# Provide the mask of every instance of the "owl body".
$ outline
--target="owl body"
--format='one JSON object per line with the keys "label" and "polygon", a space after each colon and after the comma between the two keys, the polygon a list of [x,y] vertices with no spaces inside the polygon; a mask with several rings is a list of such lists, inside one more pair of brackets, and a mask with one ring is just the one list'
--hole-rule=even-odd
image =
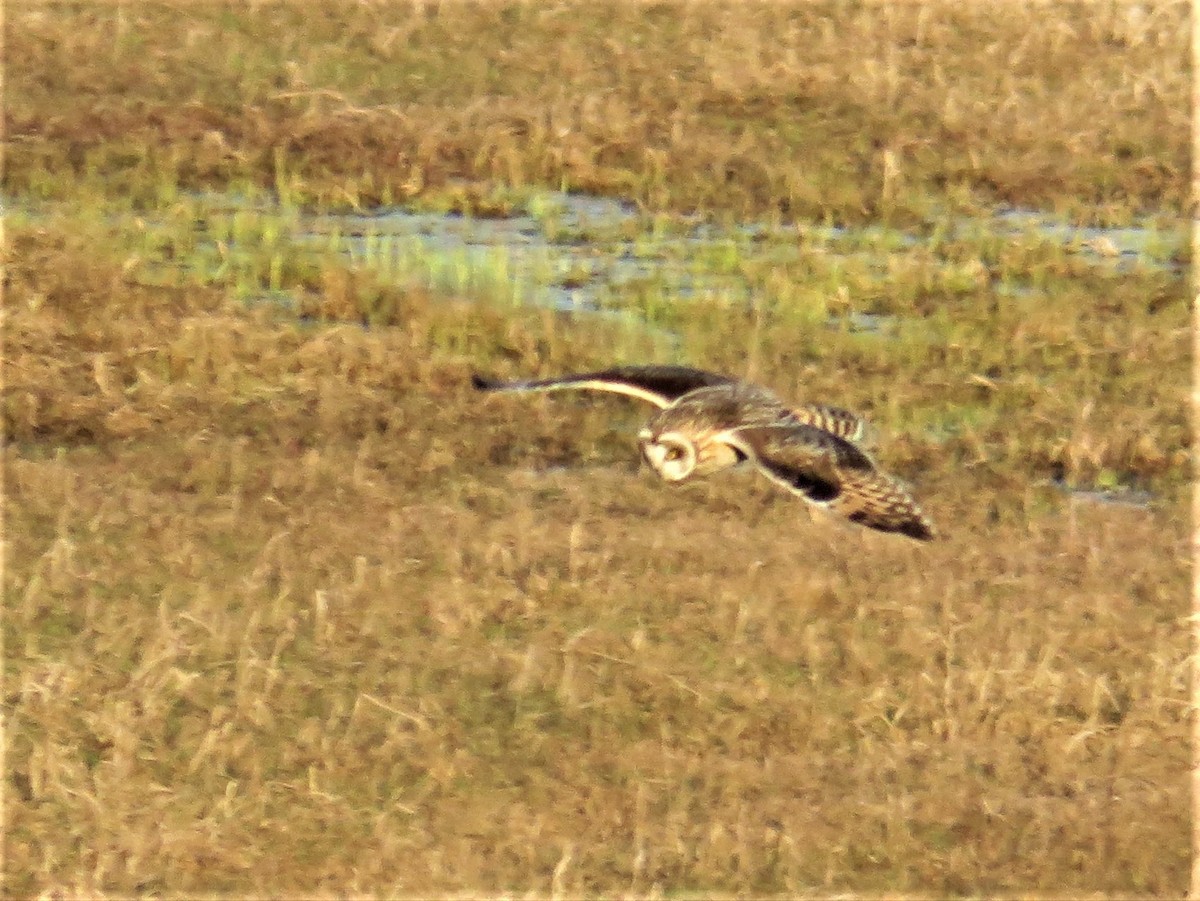
{"label": "owl body", "polygon": [[746,425],[768,425],[785,422],[794,417],[787,407],[772,392],[743,382],[700,388],[687,394],[652,416],[637,436],[643,457],[662,478],[672,482],[708,475],[746,460],[748,456],[720,439],[729,430]]}
{"label": "owl body", "polygon": [[607,391],[648,400],[660,408],[639,432],[638,443],[642,456],[660,477],[672,483],[703,476],[751,460],[767,477],[811,503],[833,510],[852,521],[879,531],[900,533],[922,541],[934,538],[934,529],[902,483],[883,472],[857,443],[865,430],[862,419],[849,411],[820,405],[789,406],[769,390],[724,376],[683,367],[624,367],[539,381],[500,382],[474,377],[475,388],[490,391],[548,391],[574,388]]}

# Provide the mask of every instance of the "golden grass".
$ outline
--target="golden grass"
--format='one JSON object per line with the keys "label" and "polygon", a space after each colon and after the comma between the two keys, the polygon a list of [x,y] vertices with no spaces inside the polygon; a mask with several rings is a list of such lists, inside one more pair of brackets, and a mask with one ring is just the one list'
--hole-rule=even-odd
{"label": "golden grass", "polygon": [[560,891],[564,894],[1089,891],[1177,894],[1187,869],[1186,545],[1181,502],[1146,510],[1069,501],[928,455],[916,477],[948,541],[930,548],[810,518],[764,480],[737,476],[672,490],[637,471],[623,403],[481,399],[465,387],[470,359],[429,341],[438,331],[543,334],[513,365],[531,370],[547,346],[562,368],[594,362],[587,332],[534,312],[506,321],[484,309],[412,299],[397,328],[297,327],[277,316],[238,311],[213,292],[131,288],[63,236],[17,235],[7,316],[8,530],[9,890],[189,893]]}
{"label": "golden grass", "polygon": [[[947,539],[928,547],[824,520],[750,472],[672,488],[639,471],[631,435],[645,410],[620,399],[480,397],[467,387],[471,369],[535,375],[657,356],[650,336],[616,321],[499,307],[386,284],[330,258],[289,281],[306,316],[241,305],[218,277],[153,284],[148,265],[188,246],[144,240],[153,215],[185,215],[185,190],[266,185],[285,199],[343,204],[414,198],[436,205],[450,178],[470,178],[469,197],[526,184],[588,188],[668,210],[878,222],[1000,199],[1114,221],[1183,210],[1188,66],[1181,4],[1150,5],[1139,20],[1124,5],[630,4],[220,5],[34,4],[9,10],[6,196],[69,199],[68,208],[7,225],[4,284],[6,892],[14,896],[458,894],[811,896],[838,893],[1181,895],[1189,868],[1187,435],[1188,323],[1184,276],[1168,269],[1112,273],[1035,239],[939,239],[889,256],[883,278],[818,264],[734,263],[760,296],[750,307],[699,301],[648,316],[679,335],[678,361],[750,376],[790,397],[862,408],[881,429],[880,463],[909,480]],[[1094,503],[1049,484],[1054,476],[1083,486],[1113,480],[1154,491],[1150,507]],[[852,335],[825,322],[849,311],[898,316],[896,338]],[[131,202],[146,219],[110,219]]]}

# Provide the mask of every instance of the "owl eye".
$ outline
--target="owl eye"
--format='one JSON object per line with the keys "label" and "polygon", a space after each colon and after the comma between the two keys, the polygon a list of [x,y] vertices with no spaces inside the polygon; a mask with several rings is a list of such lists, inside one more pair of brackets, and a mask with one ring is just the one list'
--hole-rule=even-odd
{"label": "owl eye", "polygon": [[672,445],[667,449],[664,460],[673,462],[682,459],[684,455],[684,452],[682,448],[676,445]]}

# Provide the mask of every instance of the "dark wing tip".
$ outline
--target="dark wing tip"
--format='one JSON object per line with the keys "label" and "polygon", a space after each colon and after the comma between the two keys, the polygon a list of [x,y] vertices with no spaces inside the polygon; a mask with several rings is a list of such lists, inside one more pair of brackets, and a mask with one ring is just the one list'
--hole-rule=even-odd
{"label": "dark wing tip", "polygon": [[864,510],[855,510],[847,515],[848,520],[878,531],[903,535],[921,541],[933,541],[941,537],[934,529],[931,523],[919,514],[910,513],[906,518],[898,519],[893,516],[884,516]]}
{"label": "dark wing tip", "polygon": [[932,541],[940,537],[926,520],[910,520],[902,525],[897,531],[909,537],[922,541]]}
{"label": "dark wing tip", "polygon": [[471,378],[471,383],[474,389],[481,391],[493,390],[499,383],[495,380],[486,378],[476,373],[472,373]]}

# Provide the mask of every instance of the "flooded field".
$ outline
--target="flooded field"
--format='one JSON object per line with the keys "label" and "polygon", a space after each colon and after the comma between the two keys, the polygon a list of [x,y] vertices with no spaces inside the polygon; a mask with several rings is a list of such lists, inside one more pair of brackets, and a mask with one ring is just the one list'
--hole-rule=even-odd
{"label": "flooded field", "polygon": [[[266,298],[257,269],[266,257],[268,288],[280,302],[297,302],[280,290],[284,262],[299,257],[314,261],[333,255],[377,274],[386,282],[496,303],[530,304],[567,312],[612,310],[701,298],[733,304],[752,304],[765,287],[755,276],[768,266],[785,267],[819,259],[829,278],[843,273],[887,285],[891,261],[922,253],[948,269],[963,246],[979,245],[980,260],[960,274],[967,280],[987,277],[987,246],[1020,245],[1060,250],[1103,272],[1184,272],[1188,251],[1187,230],[1182,220],[1107,228],[1073,226],[1041,212],[1002,208],[982,218],[948,217],[919,229],[831,226],[809,223],[745,223],[722,226],[688,217],[641,214],[631,204],[614,199],[558,192],[524,192],[528,196],[506,214],[480,215],[387,207],[362,213],[315,213],[285,206],[269,198],[256,201],[216,195],[190,196],[159,214],[113,216],[116,229],[143,233],[147,246],[160,245],[167,253],[146,261],[147,269],[202,283],[242,269],[245,279],[233,283],[250,301]],[[1053,284],[1037,286],[1032,273],[1025,279],[997,280],[997,292],[1027,295],[1053,289]],[[884,324],[878,314],[849,312],[846,325],[875,331]]]}
{"label": "flooded field", "polygon": [[[580,322],[610,321],[651,359],[689,364],[686,335],[691,314],[773,315],[819,337],[833,331],[852,341],[882,339],[915,352],[936,347],[964,323],[928,307],[928,294],[966,299],[981,291],[1009,301],[1015,313],[1037,310],[1057,293],[1090,284],[1117,291],[1123,282],[1183,283],[1189,248],[1183,223],[1168,218],[1114,227],[1073,226],[1047,214],[1002,208],[971,218],[955,215],[912,228],[835,226],[798,222],[720,224],[690,216],[645,213],[618,199],[528,190],[490,196],[482,211],[457,209],[460,194],[448,194],[449,209],[393,208],[341,213],[318,212],[279,203],[273,196],[181,195],[155,212],[109,212],[97,226],[129,251],[128,274],[145,286],[223,285],[248,308],[264,304],[294,314],[297,324],[311,326],[323,318],[313,291],[323,269],[333,266],[368,277],[381,288],[425,291],[436,297],[467,299],[493,310],[546,309]],[[1066,487],[1089,499],[1146,499],[1145,481],[1133,474],[1100,468],[1081,480],[1051,467],[1034,481]],[[920,435],[942,445],[976,415],[968,404],[926,423]],[[12,212],[37,223],[72,216],[70,209],[53,204]],[[363,305],[347,314],[365,325],[388,325],[388,311]],[[996,386],[995,376],[979,375],[979,384]]]}

